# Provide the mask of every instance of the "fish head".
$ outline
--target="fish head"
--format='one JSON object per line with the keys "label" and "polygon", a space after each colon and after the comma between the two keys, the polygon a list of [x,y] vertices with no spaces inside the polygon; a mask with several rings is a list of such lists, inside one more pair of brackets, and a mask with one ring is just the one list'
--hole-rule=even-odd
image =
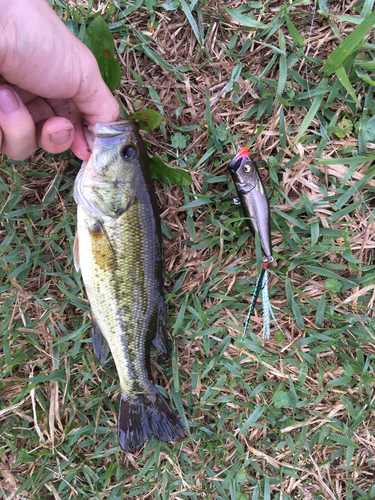
{"label": "fish head", "polygon": [[235,156],[228,166],[229,171],[236,187],[239,192],[245,193],[250,191],[256,187],[258,177],[256,168],[249,156],[247,147],[243,147]]}
{"label": "fish head", "polygon": [[138,127],[136,123],[128,121],[120,121],[106,124],[85,125],[84,129],[86,138],[92,154],[88,162],[92,174],[109,181],[113,179],[116,183],[117,177],[126,178],[129,171],[139,168],[142,162],[147,156],[145,145],[139,133]]}
{"label": "fish head", "polygon": [[87,124],[84,127],[85,135],[92,154],[88,161],[83,163],[74,185],[74,197],[76,202],[95,214],[114,216],[128,205],[137,185],[148,172],[146,147],[135,122],[121,121],[112,123],[91,125]]}

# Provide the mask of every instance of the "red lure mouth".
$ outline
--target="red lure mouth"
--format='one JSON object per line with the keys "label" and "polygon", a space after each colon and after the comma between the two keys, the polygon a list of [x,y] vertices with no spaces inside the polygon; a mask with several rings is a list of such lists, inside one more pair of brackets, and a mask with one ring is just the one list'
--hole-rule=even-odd
{"label": "red lure mouth", "polygon": [[249,149],[245,146],[246,147],[241,148],[236,155],[233,160],[233,161],[236,160],[241,159],[246,156],[247,157],[249,157],[248,150]]}
{"label": "red lure mouth", "polygon": [[229,165],[229,169],[237,170],[238,167],[243,164],[250,159],[248,149],[245,145],[245,147],[241,148],[232,160]]}

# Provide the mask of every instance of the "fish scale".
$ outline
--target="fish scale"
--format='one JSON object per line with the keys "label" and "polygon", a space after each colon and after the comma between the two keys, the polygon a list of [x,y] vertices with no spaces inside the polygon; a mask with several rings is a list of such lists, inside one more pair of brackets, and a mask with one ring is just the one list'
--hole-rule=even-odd
{"label": "fish scale", "polygon": [[[111,242],[116,259],[116,269],[107,269],[105,257],[97,263],[92,245],[81,244],[80,248],[81,270],[93,315],[97,319],[101,332],[109,344],[119,375],[121,389],[129,394],[139,390],[137,383],[149,385],[149,380],[146,376],[143,344],[149,351],[151,340],[146,339],[147,333],[156,330],[156,318],[154,313],[157,306],[156,298],[159,289],[153,277],[154,273],[153,252],[146,251],[152,244],[152,229],[149,224],[150,216],[137,199],[127,211],[118,218],[103,223],[103,228]],[[85,213],[83,222],[89,237],[90,227],[95,225],[96,219]],[[103,308],[103,300],[108,304],[109,308]],[[120,336],[123,340],[120,344],[116,341]],[[80,211],[78,217],[79,221],[81,217]]]}

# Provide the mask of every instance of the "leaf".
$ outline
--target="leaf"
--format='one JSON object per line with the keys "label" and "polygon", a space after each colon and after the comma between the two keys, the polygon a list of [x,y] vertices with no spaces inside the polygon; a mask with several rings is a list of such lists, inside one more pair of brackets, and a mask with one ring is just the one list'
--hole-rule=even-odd
{"label": "leaf", "polygon": [[242,64],[238,62],[232,72],[230,79],[226,87],[225,92],[229,92],[232,88],[235,81],[236,82],[241,73],[242,69]]}
{"label": "leaf", "polygon": [[362,42],[363,39],[375,22],[375,10],[369,16],[360,23],[330,55],[327,60],[324,67],[324,73],[328,76],[332,74],[345,60],[349,55],[355,51]]}
{"label": "leaf", "polygon": [[268,28],[268,26],[255,20],[248,16],[240,14],[237,10],[233,10],[225,7],[225,9],[230,16],[241,25],[252,28],[263,29]]}
{"label": "leaf", "polygon": [[359,133],[363,134],[363,140],[364,142],[373,141],[375,138],[375,116],[371,116],[373,117],[365,117],[360,119],[359,122]]}
{"label": "leaf", "polygon": [[297,301],[293,299],[292,304],[292,308],[293,312],[297,325],[299,328],[303,328],[305,327],[304,320],[299,307]]}
{"label": "leaf", "polygon": [[128,116],[128,120],[133,121],[139,120],[138,123],[140,129],[147,131],[151,131],[158,127],[162,121],[162,115],[158,112],[154,110],[145,109],[140,111],[135,112]]}
{"label": "leaf", "polygon": [[158,5],[166,10],[171,11],[175,10],[180,7],[180,3],[179,0],[174,0],[169,2],[160,4]]}
{"label": "leaf", "polygon": [[177,133],[172,136],[171,137],[171,141],[172,147],[174,147],[176,149],[184,149],[186,146],[186,138],[183,134],[179,133]]}
{"label": "leaf", "polygon": [[224,123],[219,124],[221,125],[216,126],[216,131],[218,139],[220,142],[224,142],[227,138],[228,136],[227,125]]}
{"label": "leaf", "polygon": [[308,265],[304,265],[304,267],[308,272],[322,276],[324,276],[330,278],[337,279],[342,281],[346,281],[349,283],[353,283],[353,287],[357,284],[355,282],[343,276],[337,274],[327,269],[319,267]]}
{"label": "leaf", "polygon": [[330,278],[325,281],[325,286],[327,289],[332,291],[332,293],[337,293],[341,290],[342,286],[342,284],[336,279]]}
{"label": "leaf", "polygon": [[342,164],[347,165],[358,165],[361,163],[373,161],[375,160],[375,156],[353,156],[355,157],[337,158],[330,158],[325,160],[321,160],[314,163],[316,165],[322,164],[327,165],[338,165]]}
{"label": "leaf", "polygon": [[91,50],[97,60],[101,75],[110,90],[114,90],[120,85],[122,70],[120,65],[114,57],[114,42],[110,31],[105,21],[101,16],[97,16],[87,28],[83,41],[86,46]]}
{"label": "leaf", "polygon": [[319,300],[318,305],[316,312],[316,320],[315,325],[320,328],[322,324],[324,319],[324,315],[326,307],[326,297],[325,292]]}
{"label": "leaf", "polygon": [[274,405],[276,408],[287,407],[291,407],[292,403],[292,400],[290,394],[283,390],[280,390],[273,398]]}
{"label": "leaf", "polygon": [[216,149],[213,147],[206,151],[206,152],[200,159],[195,167],[196,168],[206,161],[215,151]]}
{"label": "leaf", "polygon": [[55,371],[49,375],[44,375],[26,378],[25,381],[27,382],[36,383],[40,383],[50,381],[55,381],[64,382],[66,381],[65,376],[66,378],[66,374],[64,370],[59,370],[61,371]]}
{"label": "leaf", "polygon": [[133,76],[137,81],[142,88],[143,86],[144,88],[145,84],[140,76],[131,68],[129,68],[131,73],[132,73]]}
{"label": "leaf", "polygon": [[170,166],[165,163],[158,157],[154,156],[149,157],[149,164],[151,176],[153,178],[160,180],[169,184],[188,185],[192,184],[193,182],[192,178],[184,171]]}

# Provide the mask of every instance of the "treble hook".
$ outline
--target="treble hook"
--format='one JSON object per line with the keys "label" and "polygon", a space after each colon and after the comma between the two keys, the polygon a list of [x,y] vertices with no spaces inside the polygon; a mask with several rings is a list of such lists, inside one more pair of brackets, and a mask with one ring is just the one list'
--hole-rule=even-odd
{"label": "treble hook", "polygon": [[[223,199],[214,199],[213,202],[215,202],[219,203],[219,209],[222,214],[225,215],[225,213],[222,209],[221,207],[222,203],[228,202],[232,202],[237,205],[237,204],[240,204],[240,202],[238,198],[233,198],[227,197]],[[238,203],[236,201],[234,200],[238,200]]]}
{"label": "treble hook", "polygon": [[254,281],[250,280],[248,276],[249,274],[249,269],[247,269],[246,278],[247,280],[250,284],[255,285],[256,283],[256,281]]}

